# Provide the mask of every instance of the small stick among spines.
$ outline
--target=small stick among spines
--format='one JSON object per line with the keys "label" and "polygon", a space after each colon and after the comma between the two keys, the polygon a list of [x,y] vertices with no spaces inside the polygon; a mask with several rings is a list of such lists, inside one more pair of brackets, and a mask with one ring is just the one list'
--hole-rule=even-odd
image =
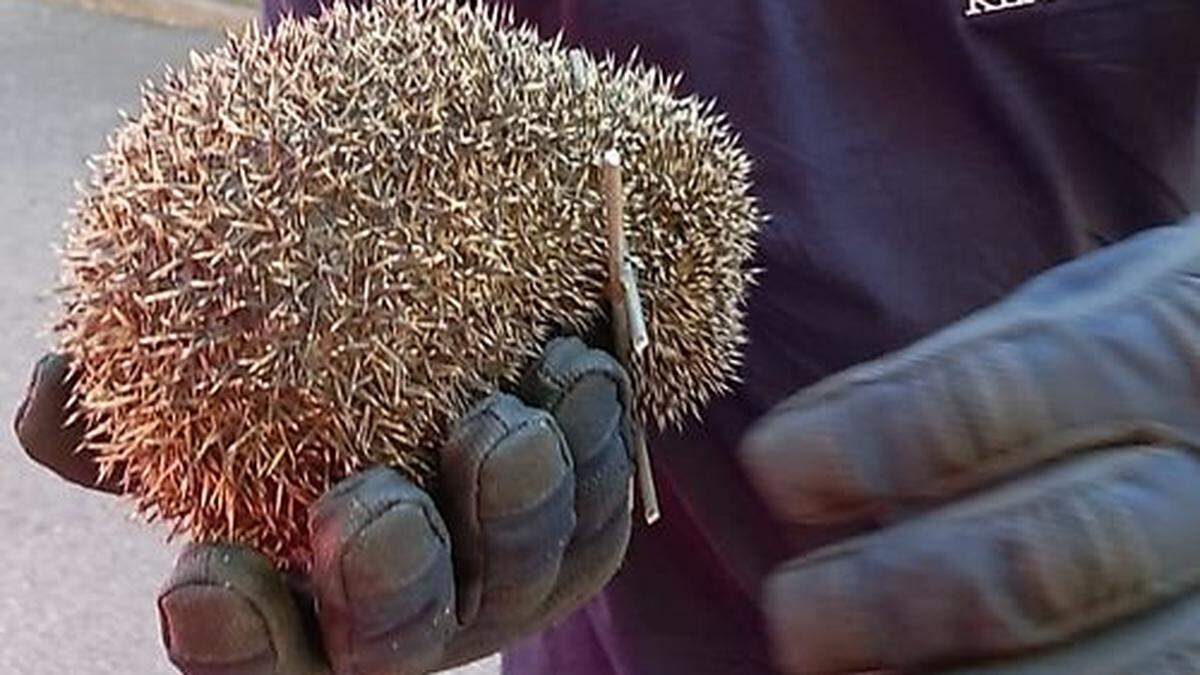
{"label": "small stick among spines", "polygon": [[[618,358],[632,379],[636,377],[635,361],[641,356],[649,345],[643,308],[624,224],[625,202],[620,153],[614,149],[604,153],[602,160],[602,175],[608,254],[608,290],[614,342]],[[633,439],[637,486],[643,509],[643,516],[647,524],[654,524],[661,515],[644,426],[636,416],[630,422]]]}

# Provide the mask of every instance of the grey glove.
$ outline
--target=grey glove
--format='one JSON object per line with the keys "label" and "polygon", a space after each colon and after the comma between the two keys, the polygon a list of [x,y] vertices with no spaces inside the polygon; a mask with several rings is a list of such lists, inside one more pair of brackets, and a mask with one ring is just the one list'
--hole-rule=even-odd
{"label": "grey glove", "polygon": [[[259,554],[235,546],[195,545],[186,550],[158,601],[164,641],[172,661],[187,675],[344,673],[358,675],[426,672],[466,662],[491,653],[569,613],[599,590],[620,566],[630,534],[631,506],[628,410],[631,393],[626,374],[612,358],[572,338],[555,340],[519,387],[519,397],[500,393],[483,401],[460,420],[442,454],[438,495],[428,495],[394,471],[382,467],[351,477],[332,489],[310,509],[310,522],[315,558],[311,577],[286,583]],[[50,358],[39,364],[28,400],[18,413],[17,433],[31,456],[73,481],[99,488],[90,459],[75,452],[82,431],[78,425],[64,427],[69,388],[62,359]]]}
{"label": "grey glove", "polygon": [[743,447],[745,465],[764,498],[787,522],[803,526],[885,525],[882,529],[787,563],[768,580],[763,600],[778,664],[788,673],[930,672],[954,667],[992,673],[1140,674],[1200,672],[1200,355],[1200,218],[1179,226],[1160,228],[1057,268],[1029,283],[1009,299],[898,353],[834,377],[790,399],[750,432]]}

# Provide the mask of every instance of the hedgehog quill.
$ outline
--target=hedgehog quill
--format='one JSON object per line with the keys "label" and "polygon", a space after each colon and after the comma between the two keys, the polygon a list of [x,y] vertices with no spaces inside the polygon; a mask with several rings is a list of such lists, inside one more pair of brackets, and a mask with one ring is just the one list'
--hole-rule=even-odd
{"label": "hedgehog quill", "polygon": [[636,258],[649,345],[634,361],[637,415],[653,427],[680,423],[736,377],[755,232],[764,220],[750,189],[750,162],[710,102],[674,95],[678,80],[637,62],[598,61],[514,24],[509,14],[442,0],[384,0],[361,12],[338,5],[317,20],[287,20],[270,36],[252,27],[143,90],[142,109],[113,133],[68,224],[58,335],[77,372],[79,405],[90,429],[86,441],[144,514],[198,540],[229,540],[255,546],[286,567],[304,567],[308,557],[305,508],[343,476],[377,463],[391,465],[425,486],[436,480],[437,448],[452,422],[478,398],[513,382],[554,331],[585,332],[604,317],[607,253],[601,158],[609,148],[621,152],[628,247]]}

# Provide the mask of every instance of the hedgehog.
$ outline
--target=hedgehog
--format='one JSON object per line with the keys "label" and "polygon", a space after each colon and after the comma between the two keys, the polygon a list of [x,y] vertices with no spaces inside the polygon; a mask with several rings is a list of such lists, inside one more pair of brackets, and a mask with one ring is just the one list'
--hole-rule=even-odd
{"label": "hedgehog", "polygon": [[317,19],[284,20],[273,33],[251,26],[143,88],[141,107],[111,134],[67,223],[57,334],[77,378],[75,407],[90,429],[84,441],[146,519],[168,522],[172,535],[253,545],[285,568],[304,568],[309,558],[305,509],[336,481],[371,465],[388,464],[425,487],[436,481],[438,448],[456,419],[483,395],[512,385],[553,334],[586,333],[606,321],[607,250],[601,158],[612,149],[622,156],[624,217],[638,278],[649,346],[632,358],[635,417],[656,430],[682,423],[736,380],[744,338],[744,298],[753,280],[754,237],[765,218],[752,193],[750,160],[713,101],[677,93],[681,80],[637,59],[593,58],[516,21],[511,12],[441,0],[380,0],[367,10],[336,5]]}

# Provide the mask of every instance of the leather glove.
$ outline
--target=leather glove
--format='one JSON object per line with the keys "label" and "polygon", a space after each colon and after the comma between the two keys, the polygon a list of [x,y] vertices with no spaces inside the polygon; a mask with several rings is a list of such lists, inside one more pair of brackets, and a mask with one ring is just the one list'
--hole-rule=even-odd
{"label": "leather glove", "polygon": [[786,522],[797,526],[884,527],[783,564],[765,583],[763,604],[778,665],[788,673],[938,672],[955,666],[963,672],[1129,674],[1200,672],[1200,311],[1200,217],[1181,225],[1153,230],[1050,271],[1028,283],[1007,300],[895,354],[845,372],[796,395],[751,430],[743,444],[743,463],[765,500]]}
{"label": "leather glove", "polygon": [[[186,675],[419,673],[460,664],[491,653],[573,611],[606,583],[622,562],[631,527],[630,386],[626,374],[611,357],[572,338],[553,341],[521,383],[517,396],[499,393],[482,401],[459,421],[442,453],[437,495],[429,495],[392,470],[380,467],[348,478],[329,491],[309,510],[314,562],[310,578],[286,580],[260,555],[236,545],[192,545],[182,554],[158,601],[164,642],[172,662]],[[92,460],[76,451],[84,429],[69,420],[70,384],[64,359],[51,356],[41,362],[16,422],[18,436],[31,457],[73,482],[112,491],[113,484],[99,484]]]}

